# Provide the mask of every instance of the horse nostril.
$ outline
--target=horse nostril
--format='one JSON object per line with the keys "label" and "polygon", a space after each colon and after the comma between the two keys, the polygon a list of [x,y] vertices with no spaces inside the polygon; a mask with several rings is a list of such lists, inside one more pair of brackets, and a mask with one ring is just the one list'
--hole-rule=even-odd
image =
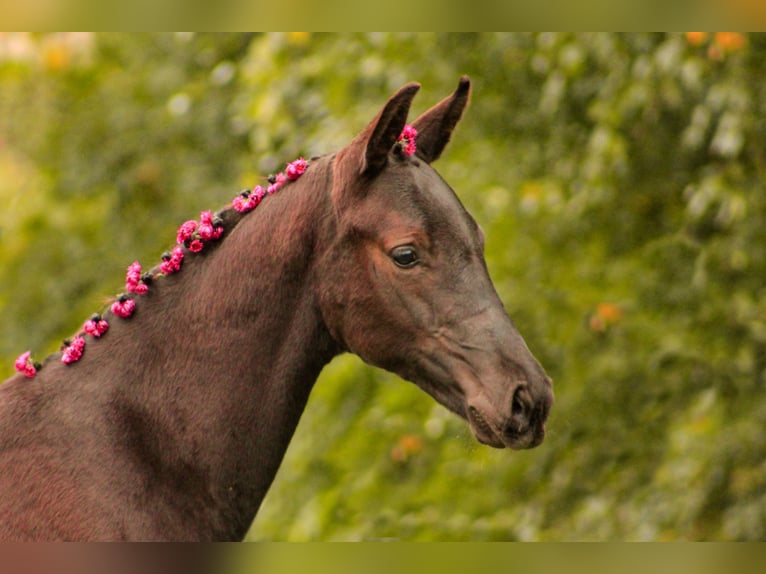
{"label": "horse nostril", "polygon": [[511,416],[504,430],[506,436],[515,436],[523,433],[528,429],[530,422],[530,410],[524,398],[525,391],[521,386],[514,392],[511,408]]}
{"label": "horse nostril", "polygon": [[520,416],[524,414],[525,408],[524,403],[520,395],[522,389],[520,388],[515,391],[513,398],[512,405],[512,417]]}

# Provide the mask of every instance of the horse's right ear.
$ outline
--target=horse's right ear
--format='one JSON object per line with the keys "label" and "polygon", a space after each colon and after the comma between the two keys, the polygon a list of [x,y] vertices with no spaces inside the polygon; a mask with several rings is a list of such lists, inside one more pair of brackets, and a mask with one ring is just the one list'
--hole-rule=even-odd
{"label": "horse's right ear", "polygon": [[345,173],[367,177],[375,177],[386,165],[389,154],[406,124],[408,113],[413,99],[421,85],[413,82],[402,87],[392,96],[373,120],[353,139],[351,143],[338,153],[338,165],[342,165]]}

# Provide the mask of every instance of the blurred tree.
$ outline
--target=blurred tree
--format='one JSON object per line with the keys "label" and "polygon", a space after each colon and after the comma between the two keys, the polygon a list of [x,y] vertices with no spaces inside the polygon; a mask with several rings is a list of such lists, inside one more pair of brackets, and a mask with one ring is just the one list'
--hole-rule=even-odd
{"label": "blurred tree", "polygon": [[389,93],[410,79],[423,83],[413,116],[451,91],[462,72],[474,79],[474,101],[438,168],[487,232],[487,261],[496,286],[526,340],[556,381],[557,396],[545,444],[530,452],[495,451],[475,444],[465,424],[414,387],[348,356],[335,360],[321,377],[275,484],[251,530],[252,539],[307,540],[393,538],[413,540],[762,539],[766,533],[766,402],[763,398],[766,363],[766,196],[763,189],[766,139],[763,83],[766,37],[755,34],[389,34],[341,35],[295,33],[258,35],[0,35],[0,267],[0,354],[9,366],[21,350],[51,351],[119,284],[125,267],[135,258],[154,259],[167,246],[178,223],[201,209],[226,202],[233,191],[278,168],[286,158],[337,150],[369,120]]}

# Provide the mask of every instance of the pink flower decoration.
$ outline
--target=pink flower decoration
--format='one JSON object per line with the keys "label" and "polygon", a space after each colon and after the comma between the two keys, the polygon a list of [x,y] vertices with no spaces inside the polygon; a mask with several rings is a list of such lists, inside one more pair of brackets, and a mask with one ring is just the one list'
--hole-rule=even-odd
{"label": "pink flower decoration", "polygon": [[29,363],[31,355],[31,351],[28,351],[21,354],[16,360],[14,366],[17,371],[24,371],[25,367]]}
{"label": "pink flower decoration", "polygon": [[223,234],[223,228],[221,224],[221,219],[216,217],[209,211],[203,211],[200,215],[200,222],[196,231],[198,238],[204,241],[217,240]]}
{"label": "pink flower decoration", "polygon": [[405,143],[404,152],[407,156],[412,156],[416,151],[416,145],[415,141],[418,134],[418,130],[411,125],[407,124],[404,128],[397,141]]}
{"label": "pink flower decoration", "polygon": [[286,177],[290,180],[295,180],[299,178],[305,171],[308,166],[307,162],[304,158],[300,157],[292,162],[288,163],[285,171]]}
{"label": "pink flower decoration", "polygon": [[288,180],[286,175],[280,172],[271,178],[272,183],[268,186],[267,190],[267,194],[272,195],[279,191],[282,187]]}
{"label": "pink flower decoration", "polygon": [[260,185],[256,185],[250,194],[251,199],[255,197],[256,205],[262,201],[266,194],[266,190]]}
{"label": "pink flower decoration", "polygon": [[126,282],[136,284],[140,281],[142,268],[138,261],[134,261],[127,269]]}
{"label": "pink flower decoration", "polygon": [[83,354],[85,345],[85,340],[81,335],[77,335],[64,350],[61,359],[62,363],[69,364],[79,361]]}
{"label": "pink flower decoration", "polygon": [[256,185],[252,191],[244,191],[234,198],[232,203],[234,208],[241,213],[246,213],[253,210],[259,205],[266,193],[266,192],[260,185]]}
{"label": "pink flower decoration", "polygon": [[161,272],[167,275],[174,273],[180,270],[184,257],[183,249],[179,246],[175,246],[172,253],[167,253],[163,255],[162,260],[159,267]]}
{"label": "pink flower decoration", "polygon": [[250,196],[237,195],[232,201],[232,205],[234,209],[241,213],[246,213],[250,211],[255,208],[255,204],[251,200]]}
{"label": "pink flower decoration", "polygon": [[200,239],[205,241],[210,240],[213,236],[215,232],[214,228],[213,228],[212,224],[202,223],[201,222],[197,232]]}
{"label": "pink flower decoration", "polygon": [[83,330],[84,332],[96,338],[100,338],[108,330],[109,326],[108,322],[103,319],[99,314],[96,314],[83,324]]}
{"label": "pink flower decoration", "polygon": [[179,228],[177,234],[177,243],[182,244],[186,241],[192,238],[192,236],[199,225],[197,221],[193,220],[190,220],[183,223]]}
{"label": "pink flower decoration", "polygon": [[122,318],[128,318],[132,316],[135,310],[136,305],[134,300],[129,298],[125,295],[121,295],[119,299],[112,304],[111,311],[116,315]]}
{"label": "pink flower decoration", "polygon": [[170,258],[166,259],[168,260],[163,260],[159,266],[161,272],[166,275],[169,275],[178,271],[178,269],[171,262]]}
{"label": "pink flower decoration", "polygon": [[232,201],[232,205],[234,209],[241,213],[246,213],[252,210],[257,206],[250,196],[246,191],[246,195],[241,194],[236,196]]}
{"label": "pink flower decoration", "polygon": [[126,276],[126,290],[129,292],[133,292],[142,295],[148,293],[148,285],[141,282],[142,273],[141,275],[142,268],[139,262],[135,260],[128,268]]}
{"label": "pink flower decoration", "polygon": [[[219,239],[224,234],[223,220],[209,211],[202,211],[199,221],[191,220],[184,222],[177,230],[177,244],[170,253],[163,254],[159,269],[165,275],[177,272],[181,269],[185,254],[181,245],[186,245],[191,253],[199,253],[204,249],[206,241]],[[309,164],[301,157],[286,164],[286,171],[270,177],[267,190],[258,184],[249,192],[244,192],[232,200],[233,207],[241,213],[245,213],[257,207],[266,195],[274,194],[282,188],[287,182],[296,180],[304,174]],[[84,323],[82,331],[71,341],[65,341],[62,351],[61,361],[66,364],[71,364],[80,360],[83,356],[86,343],[84,334],[99,338],[109,330],[109,323],[98,314],[94,314],[89,320]],[[150,273],[142,275],[142,267],[138,261],[134,261],[128,268],[126,274],[126,291],[138,294],[147,294],[152,277]],[[109,307],[114,315],[124,318],[132,317],[136,309],[136,302],[124,293]],[[29,378],[33,378],[42,365],[31,360],[31,352],[27,351],[19,356],[14,363],[15,369]],[[412,155],[415,151],[415,138],[418,132],[411,126],[406,126],[398,140],[406,140],[405,154]]]}
{"label": "pink flower decoration", "polygon": [[38,368],[33,362],[31,358],[31,351],[28,351],[21,354],[16,360],[14,364],[15,370],[24,374],[28,378],[33,378],[37,372]]}
{"label": "pink flower decoration", "polygon": [[402,133],[399,138],[399,140],[404,139],[414,140],[417,137],[418,133],[417,129],[413,126],[407,123],[403,129]]}

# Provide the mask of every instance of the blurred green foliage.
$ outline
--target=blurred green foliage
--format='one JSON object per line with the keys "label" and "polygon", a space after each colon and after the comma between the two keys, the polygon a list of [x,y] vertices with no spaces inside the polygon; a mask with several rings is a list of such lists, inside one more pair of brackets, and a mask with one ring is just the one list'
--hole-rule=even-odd
{"label": "blurred green foliage", "polygon": [[755,34],[294,34],[0,35],[0,354],[3,374],[11,374],[13,357],[29,347],[42,357],[118,288],[128,262],[155,259],[171,242],[177,224],[202,209],[219,205],[291,157],[337,150],[370,120],[391,92],[410,79],[423,83],[412,117],[452,91],[462,72],[474,79],[474,100],[443,159],[436,166],[486,231],[488,265],[498,290],[530,347],[556,381],[557,398],[544,445],[528,452],[498,451],[475,444],[465,424],[412,385],[349,356],[337,358],[321,376],[279,474],[248,536],[254,540],[524,540],[683,539],[754,540],[766,538],[766,194],[763,186],[766,164],[766,36]]}

